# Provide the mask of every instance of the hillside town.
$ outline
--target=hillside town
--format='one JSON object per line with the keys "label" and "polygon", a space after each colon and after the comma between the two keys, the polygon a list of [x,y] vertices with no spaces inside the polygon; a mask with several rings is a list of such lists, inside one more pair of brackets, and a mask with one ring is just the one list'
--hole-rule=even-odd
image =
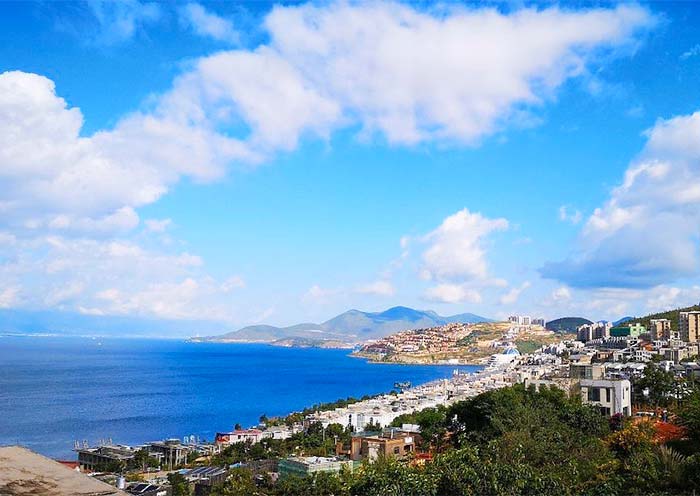
{"label": "hillside town", "polygon": [[[667,410],[650,408],[649,395],[657,393],[644,386],[643,378],[651,368],[664,371],[683,381],[700,379],[700,365],[697,361],[700,342],[700,311],[680,312],[678,329],[667,319],[652,319],[650,328],[632,321],[616,325],[605,322],[581,325],[577,330],[576,339],[565,339],[545,345],[531,353],[521,353],[514,344],[520,336],[542,327],[542,323],[516,316],[499,325],[504,329],[483,370],[467,374],[455,370],[452,377],[357,401],[325,405],[280,419],[261,418],[259,425],[217,433],[214,439],[206,441],[190,436],[129,446],[116,444],[109,439],[91,447],[85,442],[75,444],[76,460],[57,462],[72,470],[71,483],[91,487],[96,481],[114,490],[103,494],[162,496],[174,494],[208,495],[237,468],[246,467],[257,481],[273,481],[323,472],[353,471],[381,458],[391,457],[409,464],[429,464],[437,450],[434,440],[426,439],[420,423],[404,421],[427,409],[446,408],[486,392],[520,384],[528,388],[554,387],[594,408],[607,418],[651,419],[660,425],[670,422]],[[475,325],[450,324],[439,328],[405,331],[368,346],[372,350],[396,349],[407,353],[423,349],[438,352],[454,350],[455,344],[472,335]],[[55,462],[20,448],[0,448],[0,458],[8,465],[31,462],[45,476],[58,470]],[[270,456],[270,446],[288,446],[290,451],[282,456]],[[315,446],[308,443],[311,438],[320,439]],[[183,494],[174,490],[179,486],[187,488]]]}
{"label": "hillside town", "polygon": [[486,365],[492,355],[511,346],[515,346],[520,352],[533,351],[543,345],[558,342],[563,336],[545,328],[544,319],[527,316],[510,316],[508,322],[453,323],[427,328],[412,329],[395,333],[381,339],[369,341],[352,354],[375,362],[422,364],[448,364],[452,365],[469,364]]}

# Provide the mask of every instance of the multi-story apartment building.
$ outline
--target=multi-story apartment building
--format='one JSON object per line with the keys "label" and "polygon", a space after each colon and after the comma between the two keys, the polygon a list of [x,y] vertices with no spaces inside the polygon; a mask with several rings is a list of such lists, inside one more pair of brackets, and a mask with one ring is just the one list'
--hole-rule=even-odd
{"label": "multi-story apartment building", "polygon": [[652,319],[650,322],[650,327],[649,331],[651,335],[651,339],[655,341],[658,340],[662,340],[669,341],[672,337],[671,321],[667,319]]}
{"label": "multi-story apartment building", "polygon": [[690,311],[688,312],[680,312],[679,328],[681,340],[693,343],[700,341],[700,311]]}
{"label": "multi-story apartment building", "polygon": [[596,339],[601,339],[609,337],[610,335],[611,324],[603,321],[590,324],[584,324],[578,327],[577,332],[577,341],[586,342]]}

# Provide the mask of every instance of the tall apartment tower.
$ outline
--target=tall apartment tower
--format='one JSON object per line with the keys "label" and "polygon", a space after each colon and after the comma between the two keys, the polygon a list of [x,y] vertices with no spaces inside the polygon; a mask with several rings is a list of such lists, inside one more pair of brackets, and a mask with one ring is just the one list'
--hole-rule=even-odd
{"label": "tall apartment tower", "polygon": [[696,342],[700,341],[700,311],[691,311],[687,312],[681,312],[679,325],[680,339],[686,342]]}
{"label": "tall apartment tower", "polygon": [[650,331],[652,340],[670,340],[672,336],[671,325],[671,321],[667,319],[651,319],[649,332]]}

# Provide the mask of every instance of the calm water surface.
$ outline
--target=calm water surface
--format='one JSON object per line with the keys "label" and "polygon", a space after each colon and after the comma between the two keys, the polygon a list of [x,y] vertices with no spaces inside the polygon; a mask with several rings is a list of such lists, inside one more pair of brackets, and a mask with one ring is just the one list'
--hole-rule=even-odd
{"label": "calm water surface", "polygon": [[[453,366],[376,365],[347,356],[347,350],[297,349],[248,344],[209,344],[162,340],[26,337],[0,337],[0,445],[19,443],[49,456],[74,458],[71,452],[74,440],[88,440],[91,444],[110,437],[116,443],[135,444],[157,439],[195,434],[210,440],[217,431],[230,430],[234,424],[253,425],[261,415],[282,415],[316,403],[389,391],[397,381],[410,381],[416,384],[452,375]],[[463,366],[461,370],[474,370],[478,368]]]}

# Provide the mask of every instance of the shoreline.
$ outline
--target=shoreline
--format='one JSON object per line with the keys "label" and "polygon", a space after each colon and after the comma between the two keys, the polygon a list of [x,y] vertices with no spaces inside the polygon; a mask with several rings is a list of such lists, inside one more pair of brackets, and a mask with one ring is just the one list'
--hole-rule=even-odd
{"label": "shoreline", "polygon": [[[217,431],[230,430],[235,422],[247,426],[256,425],[260,415],[281,417],[314,405],[351,397],[358,398],[390,393],[396,383],[407,382],[420,386],[436,379],[450,378],[455,367],[464,372],[478,372],[483,367],[436,364],[431,367],[420,367],[396,363],[396,367],[375,368],[367,360],[355,361],[348,351],[287,349],[256,343],[236,343],[232,346],[194,346],[179,340],[153,340],[149,343],[141,339],[107,339],[101,347],[91,340],[47,338],[32,341],[12,336],[3,348],[7,360],[0,373],[7,370],[13,404],[0,426],[3,443],[22,443],[41,453],[58,458],[71,457],[74,440],[88,440],[91,445],[108,438],[127,444],[193,434],[210,440]],[[80,390],[81,401],[94,412],[90,415],[74,412],[71,403],[75,391],[67,387],[52,390],[20,381],[19,367],[36,372],[37,379],[48,373],[48,363],[59,377],[68,377],[67,386],[77,374],[97,371],[87,389]],[[42,393],[31,393],[33,404],[59,404],[48,414],[37,415],[37,422],[54,423],[60,428],[47,437],[38,435],[32,426],[13,423],[27,415],[29,402],[25,393],[29,387]],[[153,405],[166,400],[174,402],[168,415]],[[228,377],[249,377],[246,385],[230,383]],[[89,417],[111,418],[111,422],[88,422]],[[293,376],[298,376],[307,386],[299,389]],[[155,371],[149,372],[138,364],[153,364]],[[200,404],[210,405],[203,416]],[[222,391],[236,392],[234,396],[222,395]],[[123,362],[123,353],[128,353],[128,362]],[[131,381],[125,390],[125,380]],[[60,360],[55,362],[57,352]]]}

